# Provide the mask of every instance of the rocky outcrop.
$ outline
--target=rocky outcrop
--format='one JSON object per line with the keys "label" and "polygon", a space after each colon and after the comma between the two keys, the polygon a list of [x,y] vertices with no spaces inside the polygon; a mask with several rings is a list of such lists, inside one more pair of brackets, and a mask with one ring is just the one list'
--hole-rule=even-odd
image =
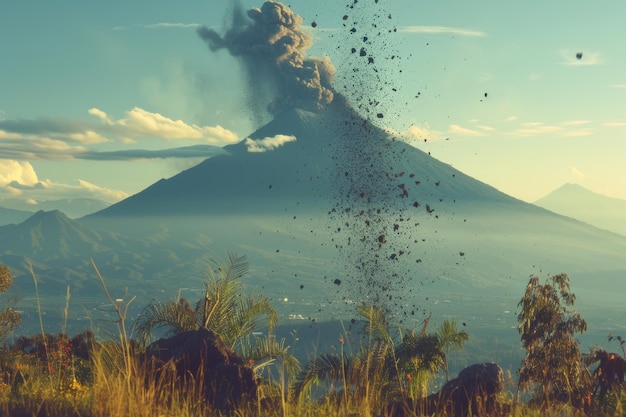
{"label": "rocky outcrop", "polygon": [[426,415],[443,415],[459,417],[478,416],[496,416],[503,415],[504,409],[496,402],[496,395],[504,389],[504,381],[502,369],[496,363],[483,363],[472,365],[462,370],[457,377],[446,383],[439,392],[417,401],[407,400],[404,404],[399,403],[392,405],[390,414],[396,417],[412,415],[416,412]]}
{"label": "rocky outcrop", "polygon": [[215,408],[222,411],[229,411],[247,402],[256,401],[257,385],[252,368],[245,365],[241,357],[229,349],[217,335],[207,329],[201,329],[193,331],[183,332],[172,337],[158,340],[147,347],[146,352],[142,356],[142,361],[152,366],[156,380],[165,372],[170,371],[174,373],[179,388],[189,387],[189,383],[196,387],[201,384],[203,396],[207,402]]}
{"label": "rocky outcrop", "polygon": [[484,363],[472,365],[462,370],[457,377],[446,383],[438,393],[429,396],[429,403],[435,404],[435,412],[444,412],[458,417],[473,416],[487,416],[496,414],[497,410],[496,395],[504,389],[504,381],[502,369],[496,363]]}

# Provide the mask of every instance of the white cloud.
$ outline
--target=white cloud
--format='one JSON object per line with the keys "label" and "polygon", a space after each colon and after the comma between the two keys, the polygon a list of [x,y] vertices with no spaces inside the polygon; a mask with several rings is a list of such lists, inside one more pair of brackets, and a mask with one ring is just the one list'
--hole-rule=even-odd
{"label": "white cloud", "polygon": [[77,184],[64,184],[54,182],[48,179],[40,180],[37,175],[34,168],[30,163],[4,159],[0,161],[0,198],[23,198],[25,202],[32,205],[39,201],[78,198],[92,198],[114,203],[129,196],[127,192],[120,191],[98,186],[83,180],[77,180]]}
{"label": "white cloud", "polygon": [[86,131],[83,133],[73,133],[68,135],[68,138],[77,142],[85,144],[93,144],[109,142],[109,140],[103,136],[93,131]]}
{"label": "white cloud", "polygon": [[488,35],[484,32],[470,29],[454,27],[440,26],[426,26],[417,25],[413,26],[409,26],[399,27],[398,31],[403,33],[422,34],[429,34],[436,35],[445,34],[454,35],[466,37],[485,37]]}
{"label": "white cloud", "polygon": [[273,150],[284,145],[285,143],[294,142],[297,140],[295,136],[283,135],[277,135],[273,137],[268,137],[261,139],[254,140],[250,138],[246,138],[245,144],[247,147],[248,152],[255,153],[260,153]]}
{"label": "white cloud", "polygon": [[37,201],[46,201],[62,199],[91,198],[111,202],[117,202],[129,196],[128,193],[121,191],[98,186],[82,180],[77,180],[77,184],[67,184],[59,183],[46,179],[30,185],[22,184],[15,181],[11,183],[0,186],[0,199],[7,198],[20,198],[29,204],[36,204]]}
{"label": "white cloud", "polygon": [[75,191],[83,195],[90,195],[98,199],[111,202],[116,202],[123,199],[128,197],[130,195],[127,193],[122,191],[110,189],[105,187],[101,187],[83,180],[78,179],[78,186],[65,185],[69,189]]}
{"label": "white cloud", "polygon": [[99,109],[95,108],[92,108],[88,110],[88,114],[89,114],[93,115],[110,124],[112,122],[111,120],[105,112]]}
{"label": "white cloud", "polygon": [[[188,124],[181,120],[174,119],[136,107],[126,113],[124,118],[116,119],[96,107],[89,109],[87,113],[95,117],[98,121],[61,121],[45,119],[18,119],[12,120],[0,119],[0,159],[25,160],[47,159],[52,160],[72,160],[84,154],[96,155],[94,145],[115,141],[124,144],[136,143],[139,139],[172,141],[177,140],[184,140],[201,144],[208,144],[219,147],[240,141],[237,134],[219,125],[213,126],[204,126],[193,124]],[[156,153],[153,157],[159,157]]]}
{"label": "white cloud", "polygon": [[579,129],[575,130],[572,130],[564,132],[563,135],[565,137],[580,137],[589,136],[593,135],[593,131],[590,129]]}
{"label": "white cloud", "polygon": [[453,124],[449,126],[449,132],[451,135],[468,136],[477,137],[486,135],[484,133],[477,130],[475,130],[467,128],[454,124]]}
{"label": "white cloud", "polygon": [[117,31],[123,31],[134,28],[139,29],[196,29],[201,25],[197,23],[166,22],[158,22],[160,23],[148,24],[136,24],[129,26],[116,26],[111,29]]}
{"label": "white cloud", "polygon": [[89,113],[97,117],[105,123],[104,131],[110,130],[115,133],[116,137],[127,141],[142,138],[159,138],[169,140],[176,140],[185,139],[217,145],[224,145],[238,142],[240,140],[235,133],[221,126],[199,126],[195,124],[188,124],[181,120],[174,120],[160,114],[147,111],[138,107],[135,107],[126,113],[126,117],[115,121],[103,111],[96,108],[89,109]]}
{"label": "white cloud", "polygon": [[150,29],[196,29],[201,25],[197,23],[192,23],[170,22],[158,22],[160,23],[146,25],[143,27]]}
{"label": "white cloud", "polygon": [[515,136],[520,136],[524,137],[541,135],[552,134],[564,131],[564,127],[560,126],[551,125],[547,125],[542,122],[528,122],[526,123],[522,123],[521,127],[511,133]]}
{"label": "white cloud", "polygon": [[408,143],[425,142],[433,142],[441,140],[442,138],[441,132],[433,130],[427,125],[423,125],[411,124],[406,130],[401,132],[391,128],[383,128],[394,139],[401,140]]}
{"label": "white cloud", "polygon": [[38,179],[34,169],[29,162],[21,162],[13,160],[0,160],[0,186],[5,186],[14,182],[27,185],[33,185],[37,183]]}
{"label": "white cloud", "polygon": [[569,121],[566,121],[561,123],[561,125],[566,126],[578,126],[585,125],[591,123],[591,121],[587,120],[573,120]]}
{"label": "white cloud", "polygon": [[576,167],[575,166],[571,166],[569,170],[571,175],[572,175],[577,179],[582,180],[586,178],[586,175],[582,172]]}
{"label": "white cloud", "polygon": [[626,126],[626,122],[606,122],[602,124],[605,127],[622,127]]}

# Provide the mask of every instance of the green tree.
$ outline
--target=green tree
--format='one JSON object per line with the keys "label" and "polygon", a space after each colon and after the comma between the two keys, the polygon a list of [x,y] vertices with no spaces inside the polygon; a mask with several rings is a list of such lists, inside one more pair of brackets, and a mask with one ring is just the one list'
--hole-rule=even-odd
{"label": "green tree", "polygon": [[522,308],[518,316],[518,330],[521,335],[521,342],[527,353],[524,362],[519,370],[518,388],[524,391],[534,390],[534,399],[541,405],[545,405],[552,401],[569,402],[579,407],[588,400],[591,389],[591,378],[588,370],[583,362],[578,343],[573,335],[586,332],[586,322],[573,307],[576,297],[570,290],[570,278],[563,273],[548,278],[544,284],[540,284],[537,276],[531,276],[524,295],[517,306]]}
{"label": "green tree", "polygon": [[237,343],[242,337],[251,333],[264,320],[270,330],[275,326],[278,316],[268,297],[255,294],[247,295],[243,294],[243,286],[241,279],[250,269],[245,257],[229,254],[228,260],[222,262],[214,261],[207,271],[204,297],[199,300],[193,308],[187,301],[181,299],[164,303],[157,301],[150,303],[140,314],[136,323],[136,329],[139,339],[145,343],[149,340],[155,328],[167,328],[171,334],[203,328],[210,330],[219,335],[227,345],[234,349]]}
{"label": "green tree", "polygon": [[[5,309],[0,311],[0,347],[6,343],[6,337],[20,325],[21,321],[21,314],[15,310],[16,300],[15,298],[9,298],[5,300]],[[13,278],[7,265],[0,265],[0,294],[5,294],[10,289],[13,284]]]}

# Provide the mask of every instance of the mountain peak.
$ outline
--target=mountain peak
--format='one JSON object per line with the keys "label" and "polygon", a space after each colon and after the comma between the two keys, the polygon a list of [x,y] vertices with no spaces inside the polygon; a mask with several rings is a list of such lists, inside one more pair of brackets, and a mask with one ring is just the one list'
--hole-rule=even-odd
{"label": "mountain peak", "polygon": [[609,197],[589,190],[577,184],[567,183],[535,202],[536,205],[566,216],[571,217],[603,229],[626,235],[626,200]]}
{"label": "mountain peak", "polygon": [[57,259],[77,255],[86,256],[103,249],[102,244],[103,239],[100,234],[86,227],[77,221],[69,219],[65,214],[58,210],[45,211],[40,210],[18,225],[0,226],[0,252],[18,254],[28,256],[36,256],[47,259]]}

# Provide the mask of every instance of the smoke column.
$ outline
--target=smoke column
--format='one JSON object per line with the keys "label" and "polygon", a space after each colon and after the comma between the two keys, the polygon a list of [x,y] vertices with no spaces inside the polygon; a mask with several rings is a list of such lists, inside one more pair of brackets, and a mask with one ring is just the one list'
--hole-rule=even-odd
{"label": "smoke column", "polygon": [[267,109],[273,116],[287,109],[295,107],[311,111],[319,111],[332,102],[335,95],[331,84],[336,70],[328,57],[318,58],[306,57],[306,52],[313,43],[311,35],[302,29],[302,17],[294,13],[286,6],[278,2],[266,1],[261,8],[250,9],[245,16],[239,5],[235,7],[231,26],[223,36],[204,26],[198,28],[198,34],[208,45],[211,51],[226,49],[232,55],[241,59],[248,77],[247,81],[251,94],[251,104],[253,108],[259,105],[258,100],[269,87],[272,97]]}

